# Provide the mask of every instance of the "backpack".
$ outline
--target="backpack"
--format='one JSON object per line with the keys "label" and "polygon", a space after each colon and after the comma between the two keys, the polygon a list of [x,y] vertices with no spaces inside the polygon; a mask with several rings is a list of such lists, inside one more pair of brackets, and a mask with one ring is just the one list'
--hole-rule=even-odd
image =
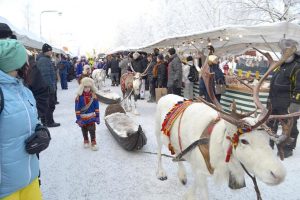
{"label": "backpack", "polygon": [[193,65],[191,66],[190,67],[190,68],[188,76],[189,81],[194,82],[198,82],[199,80],[199,74],[195,66]]}
{"label": "backpack", "polygon": [[0,88],[0,115],[4,107],[4,97],[1,87]]}
{"label": "backpack", "polygon": [[156,78],[158,77],[158,64],[155,64],[152,71],[153,77]]}

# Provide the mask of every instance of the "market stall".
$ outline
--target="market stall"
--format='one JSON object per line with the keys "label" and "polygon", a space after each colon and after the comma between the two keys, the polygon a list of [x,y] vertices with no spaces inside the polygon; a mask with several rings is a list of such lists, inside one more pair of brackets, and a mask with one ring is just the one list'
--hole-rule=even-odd
{"label": "market stall", "polygon": [[[237,55],[245,55],[245,52],[250,50],[255,52],[254,48],[265,51],[273,52],[273,57],[278,59],[280,55],[275,53],[279,51],[278,42],[283,38],[289,38],[300,42],[300,27],[298,24],[286,22],[280,22],[251,26],[238,26],[222,27],[189,35],[170,37],[151,44],[139,49],[140,50],[148,52],[152,52],[153,48],[159,48],[162,53],[166,53],[167,49],[172,47],[176,49],[177,53],[181,56],[192,55],[195,59],[199,59],[198,54],[200,52],[205,54],[207,50],[207,45],[212,45],[215,49],[215,54],[219,57],[223,57]],[[252,96],[251,91],[237,80],[236,82],[227,82],[227,88],[221,99],[221,103],[225,111],[229,111],[231,102],[235,99],[238,109],[244,112],[249,111],[253,111],[255,107]],[[266,69],[255,68],[258,66],[248,66],[246,65],[239,69],[246,69],[246,71],[241,70],[239,74],[240,78],[252,78],[252,81],[255,80],[253,86],[264,73]],[[260,98],[262,103],[266,104],[269,91],[268,81],[260,90]],[[199,87],[198,83],[194,83],[194,98],[199,95]],[[238,75],[237,71],[233,71],[230,75],[234,74]],[[265,68],[270,64],[268,63],[264,64]]]}

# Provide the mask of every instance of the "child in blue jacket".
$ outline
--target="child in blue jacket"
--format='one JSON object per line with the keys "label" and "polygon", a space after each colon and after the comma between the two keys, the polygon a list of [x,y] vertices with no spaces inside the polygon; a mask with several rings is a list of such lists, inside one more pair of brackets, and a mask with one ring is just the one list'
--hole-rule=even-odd
{"label": "child in blue jacket", "polygon": [[81,80],[81,81],[78,93],[75,102],[76,122],[81,128],[84,140],[84,148],[88,148],[90,144],[89,141],[88,132],[90,133],[91,141],[91,149],[95,151],[99,150],[98,149],[96,142],[96,133],[95,135],[96,128],[95,123],[100,124],[99,111],[99,104],[97,98],[95,94],[96,90],[93,79],[89,78],[90,77],[86,77]]}

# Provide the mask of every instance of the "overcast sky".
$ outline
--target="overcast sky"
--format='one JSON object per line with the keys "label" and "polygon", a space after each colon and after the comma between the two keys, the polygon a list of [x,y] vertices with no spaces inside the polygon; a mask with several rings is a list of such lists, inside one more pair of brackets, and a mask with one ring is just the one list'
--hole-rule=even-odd
{"label": "overcast sky", "polygon": [[64,0],[0,0],[0,15],[6,18],[14,25],[19,28],[31,31],[39,36],[40,28],[40,12],[47,10],[56,10],[62,12],[61,17],[56,13],[42,13],[42,36],[51,42],[55,42],[57,45],[64,46],[74,49],[81,47],[81,53],[92,49],[105,50],[116,45],[114,40],[117,36],[119,22],[125,19],[129,22],[141,14],[150,0],[143,0],[143,5],[141,0],[86,0],[82,1]]}

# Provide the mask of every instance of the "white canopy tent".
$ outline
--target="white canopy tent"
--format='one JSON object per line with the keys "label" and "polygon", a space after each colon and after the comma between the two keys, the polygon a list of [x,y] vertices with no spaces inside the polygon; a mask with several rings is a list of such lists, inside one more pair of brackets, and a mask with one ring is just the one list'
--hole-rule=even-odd
{"label": "white canopy tent", "polygon": [[300,26],[297,24],[286,22],[277,22],[279,23],[274,23],[252,26],[234,26],[222,27],[207,31],[202,31],[198,33],[168,38],[150,44],[138,49],[147,52],[152,52],[154,48],[159,48],[162,52],[172,47],[176,48],[180,52],[190,52],[201,51],[205,49],[209,43],[215,48],[217,55],[222,56],[230,54],[237,54],[245,52],[245,50],[251,49],[254,47],[263,50],[279,52],[278,41],[283,38],[289,38],[300,42]]}
{"label": "white canopy tent", "polygon": [[[0,16],[0,23],[4,23],[8,25],[17,37],[18,40],[26,47],[42,50],[41,49],[44,43],[46,43],[46,40],[42,40],[37,36],[34,33],[18,29],[7,20],[7,19]],[[58,53],[64,53],[64,51],[58,48],[54,47],[53,48],[53,52]]]}

